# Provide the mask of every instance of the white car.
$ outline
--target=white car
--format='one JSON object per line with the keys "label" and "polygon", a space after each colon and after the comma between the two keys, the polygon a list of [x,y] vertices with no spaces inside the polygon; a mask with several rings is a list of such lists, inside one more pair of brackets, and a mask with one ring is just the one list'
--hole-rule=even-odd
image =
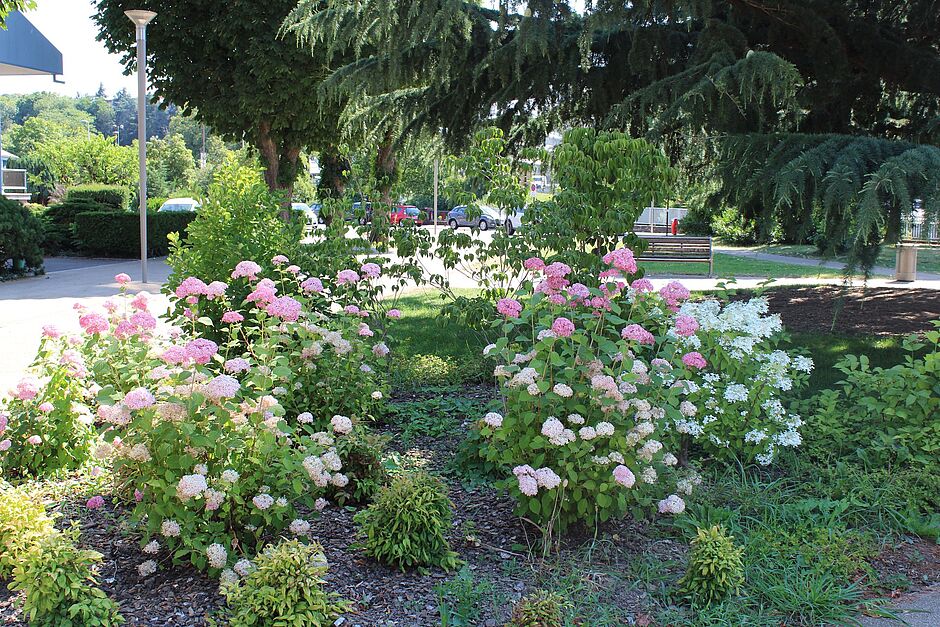
{"label": "white car", "polygon": [[507,233],[511,235],[521,226],[524,215],[525,207],[512,209],[504,214],[503,219]]}
{"label": "white car", "polygon": [[157,211],[159,212],[196,212],[202,205],[196,200],[192,198],[174,198],[166,200]]}

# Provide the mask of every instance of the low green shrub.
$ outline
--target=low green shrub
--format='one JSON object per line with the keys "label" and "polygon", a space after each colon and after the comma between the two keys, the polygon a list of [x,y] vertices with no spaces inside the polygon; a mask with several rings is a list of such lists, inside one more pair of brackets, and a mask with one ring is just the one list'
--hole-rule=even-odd
{"label": "low green shrub", "polygon": [[730,593],[737,593],[744,580],[744,568],[742,560],[743,549],[735,546],[733,537],[727,535],[722,527],[716,525],[706,529],[700,528],[691,543],[687,573],[680,581],[681,589],[691,596],[695,604],[709,605],[724,598]]}
{"label": "low green shrub", "polygon": [[349,436],[336,441],[336,448],[340,458],[344,460],[344,474],[349,478],[349,483],[342,487],[330,486],[329,498],[340,505],[351,504],[364,504],[370,501],[374,495],[388,480],[388,473],[383,463],[383,455],[389,437],[372,433],[362,428],[356,428]]}
{"label": "low green shrub", "polygon": [[744,245],[756,243],[757,229],[753,221],[745,218],[740,209],[733,207],[726,207],[722,211],[712,214],[711,228],[715,236],[726,244],[733,244]]}
{"label": "low green shrub", "polygon": [[65,202],[84,201],[89,201],[101,204],[115,211],[125,211],[128,207],[130,192],[126,187],[118,185],[86,184],[69,188],[66,194]]}
{"label": "low green shrub", "polygon": [[[139,228],[139,215],[133,212],[117,213],[96,211],[81,213],[75,217],[75,234],[79,247],[84,251],[93,255],[123,257],[139,257],[140,241]],[[168,213],[150,213],[147,217],[148,254],[152,256],[163,256],[169,254],[169,233],[184,233],[195,217],[193,213],[177,212]]]}
{"label": "low green shrub", "polygon": [[518,602],[514,608],[512,615],[507,627],[562,627],[562,611],[563,599],[557,594],[543,591],[539,591],[534,594],[526,596]]}
{"label": "low green shrub", "polygon": [[238,580],[232,571],[226,571],[221,589],[229,607],[224,612],[228,627],[243,627],[277,625],[297,627],[318,627],[331,625],[338,615],[348,610],[348,603],[335,594],[324,590],[328,564],[321,545],[317,543],[302,544],[295,539],[268,546],[255,560],[249,574]]}
{"label": "low green shrub", "polygon": [[901,466],[937,471],[940,457],[940,374],[940,321],[936,321],[937,330],[907,337],[902,345],[909,353],[905,362],[889,368],[871,367],[866,356],[848,355],[834,366],[846,376],[835,389],[823,391],[816,399],[816,410],[811,419],[813,437],[811,448],[816,456],[836,456],[843,459],[854,458],[870,467]]}
{"label": "low green shrub", "polygon": [[3,483],[0,487],[0,579],[8,579],[13,572],[15,566],[22,562],[28,550],[42,538],[54,532],[53,519],[47,515],[41,502],[31,493],[23,487],[12,487]]}
{"label": "low green shrub", "polygon": [[[4,273],[7,260],[13,260],[13,272],[41,272],[43,265],[43,251],[41,247],[44,237],[44,231],[42,223],[31,211],[18,202],[0,197],[0,274]],[[18,263],[23,266],[18,268]]]}
{"label": "low green shrub", "polygon": [[23,611],[31,626],[66,627],[108,627],[121,624],[125,621],[118,611],[118,606],[97,585],[95,567],[103,556],[98,552],[80,549],[76,546],[80,532],[76,525],[67,530],[46,535],[38,540],[15,567],[11,588],[25,592]]}
{"label": "low green shrub", "polygon": [[440,479],[421,471],[399,475],[393,478],[391,484],[380,491],[371,506],[355,515],[354,520],[358,524],[366,553],[379,561],[403,569],[418,566],[437,566],[447,570],[454,568],[459,562],[457,554],[451,551],[445,535],[451,525],[453,506],[447,494],[446,484]]}

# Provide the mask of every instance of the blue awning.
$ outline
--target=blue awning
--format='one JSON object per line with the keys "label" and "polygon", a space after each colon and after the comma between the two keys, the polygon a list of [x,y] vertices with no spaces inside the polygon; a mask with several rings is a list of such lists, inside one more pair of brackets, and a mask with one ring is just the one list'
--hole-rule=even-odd
{"label": "blue awning", "polygon": [[19,11],[13,11],[6,17],[6,30],[0,29],[0,75],[50,75],[57,76],[63,74],[63,60],[61,52]]}

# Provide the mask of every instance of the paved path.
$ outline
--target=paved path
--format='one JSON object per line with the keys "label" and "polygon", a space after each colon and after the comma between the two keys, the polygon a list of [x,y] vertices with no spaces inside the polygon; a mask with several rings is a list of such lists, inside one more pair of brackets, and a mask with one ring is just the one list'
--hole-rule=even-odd
{"label": "paved path", "polygon": [[881,618],[861,617],[860,622],[863,627],[895,627],[906,624],[912,627],[937,627],[940,623],[940,588],[933,588],[927,591],[916,594],[908,595],[892,604],[892,610],[897,611],[904,622]]}
{"label": "paved path", "polygon": [[[729,255],[763,261],[836,270],[843,270],[846,264],[839,262],[761,252],[757,250],[717,246],[713,250]],[[872,269],[872,274],[892,277],[895,273],[895,268],[877,266]],[[917,272],[918,282],[929,281],[940,281],[940,274]]]}
{"label": "paved path", "polygon": [[[0,283],[0,395],[14,385],[33,358],[38,347],[42,326],[52,323],[64,330],[73,331],[79,330],[73,304],[79,301],[88,306],[100,308],[104,301],[118,292],[118,286],[112,277],[123,271],[136,279],[140,278],[139,261],[92,260],[73,258],[59,258],[49,266],[61,268],[43,276]],[[165,311],[168,305],[166,297],[160,295],[160,288],[169,275],[169,268],[163,259],[151,259],[148,264],[150,284],[132,283],[128,286],[131,292],[145,291],[154,295],[152,308],[157,314]]]}

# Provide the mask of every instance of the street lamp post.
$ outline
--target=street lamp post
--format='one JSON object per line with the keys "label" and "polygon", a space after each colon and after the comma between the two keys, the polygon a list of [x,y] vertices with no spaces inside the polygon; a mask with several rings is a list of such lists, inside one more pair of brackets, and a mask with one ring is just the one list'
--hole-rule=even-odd
{"label": "street lamp post", "polygon": [[145,103],[147,86],[146,71],[146,26],[155,17],[156,13],[144,10],[129,10],[124,13],[136,26],[137,65],[138,77],[138,104],[137,108],[138,124],[139,172],[139,210],[140,232],[141,279],[144,283],[148,282],[147,263],[147,203],[146,194],[147,188],[146,165],[146,114]]}

